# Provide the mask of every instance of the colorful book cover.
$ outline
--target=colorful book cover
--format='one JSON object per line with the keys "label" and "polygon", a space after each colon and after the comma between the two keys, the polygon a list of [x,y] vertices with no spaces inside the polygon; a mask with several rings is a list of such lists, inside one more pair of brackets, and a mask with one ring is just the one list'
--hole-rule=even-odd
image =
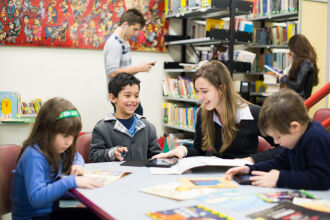
{"label": "colorful book cover", "polygon": [[196,206],[185,207],[166,210],[162,211],[145,213],[147,215],[153,219],[158,220],[192,220],[199,219],[220,220],[231,220],[235,219],[231,217],[224,214],[208,208],[198,205],[194,205]]}
{"label": "colorful book cover", "polygon": [[205,203],[223,207],[230,209],[235,211],[248,210],[252,208],[261,207],[267,204],[267,203],[258,197],[253,193],[249,192],[243,192],[236,189],[226,189],[224,190],[219,190],[213,193],[205,195],[200,196],[196,198],[198,200]]}
{"label": "colorful book cover", "polygon": [[214,188],[190,188],[186,186],[182,183],[178,181],[173,181],[175,182],[171,182],[159,185],[144,188],[139,190],[141,192],[148,193],[150,194],[168,198],[181,201],[190,199],[203,195],[214,192],[217,190]]}
{"label": "colorful book cover", "polygon": [[259,193],[255,194],[265,201],[270,203],[274,203],[284,201],[292,201],[295,197],[302,198],[310,198],[314,199],[315,197],[311,194],[303,190],[298,190],[300,191],[294,190],[296,191],[286,191],[261,193]]}
{"label": "colorful book cover", "polygon": [[304,207],[293,204],[290,202],[284,202],[272,207],[249,215],[247,216],[254,219],[265,220],[288,220],[292,219],[307,220],[329,220],[330,218],[330,213],[321,212],[305,208]]}
{"label": "colorful book cover", "polygon": [[187,186],[193,188],[206,188],[204,187],[213,188],[231,188],[238,187],[238,185],[232,181],[228,180],[227,180],[223,177],[202,177],[200,178],[179,178],[179,180]]}
{"label": "colorful book cover", "polygon": [[129,172],[118,171],[104,170],[88,170],[84,172],[84,176],[95,177],[99,178],[100,181],[105,185],[107,185],[114,181],[127,175],[131,173]]}
{"label": "colorful book cover", "polygon": [[0,118],[15,119],[17,119],[19,115],[20,109],[20,97],[18,93],[14,92],[0,91]]}

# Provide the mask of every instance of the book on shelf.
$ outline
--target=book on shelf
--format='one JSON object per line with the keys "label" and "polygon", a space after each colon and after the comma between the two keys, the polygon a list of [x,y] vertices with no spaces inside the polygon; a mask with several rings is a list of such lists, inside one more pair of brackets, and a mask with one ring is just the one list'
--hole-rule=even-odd
{"label": "book on shelf", "polygon": [[316,199],[304,198],[294,197],[292,203],[293,201],[293,204],[305,207],[305,208],[312,209],[317,211],[326,212],[330,213],[330,200]]}
{"label": "book on shelf", "polygon": [[251,164],[251,162],[245,160],[237,159],[224,159],[213,156],[196,156],[192,157],[188,157],[180,159],[179,160],[177,164],[169,168],[153,168],[155,167],[150,168],[150,173],[153,174],[181,174],[186,172],[192,169],[193,168],[209,166],[223,166],[227,167],[242,166],[246,164]]}
{"label": "book on shelf", "polygon": [[277,205],[267,209],[254,213],[248,215],[248,217],[255,219],[273,220],[277,219],[312,219],[323,220],[330,219],[330,213],[321,212],[317,211],[293,204],[290,202],[282,202]]}
{"label": "book on shelf", "polygon": [[231,180],[228,180],[223,177],[184,177],[178,179],[186,186],[190,188],[234,188],[239,186]]}
{"label": "book on shelf", "polygon": [[214,188],[192,188],[185,186],[182,182],[178,181],[173,181],[175,182],[171,182],[139,189],[140,192],[142,192],[162,197],[164,197],[180,201],[191,199],[195,198],[196,197],[210,193],[214,192],[217,190]]}
{"label": "book on shelf", "polygon": [[298,8],[298,4],[299,0],[253,0],[252,17],[266,16],[279,14],[284,13],[293,12],[297,12]]}
{"label": "book on shelf", "polygon": [[237,189],[224,189],[204,195],[199,196],[195,199],[204,203],[210,204],[227,208],[235,211],[248,210],[252,208],[264,206],[268,204],[254,194],[256,193],[249,192],[245,192]]}
{"label": "book on shelf", "polygon": [[105,185],[107,185],[118,179],[119,179],[131,173],[132,172],[122,171],[104,170],[87,170],[84,172],[84,176],[95,177],[99,178],[100,181]]}
{"label": "book on shelf", "polygon": [[193,205],[195,206],[181,207],[172,209],[153,212],[146,213],[146,216],[147,215],[153,219],[158,220],[169,220],[200,219],[204,219],[225,220],[231,220],[235,219],[227,215],[200,205]]}
{"label": "book on shelf", "polygon": [[164,102],[163,107],[163,119],[164,123],[171,125],[183,127],[188,128],[194,128],[196,121],[198,108],[193,106],[176,104],[169,102]]}
{"label": "book on shelf", "polygon": [[0,118],[7,119],[15,119],[19,118],[20,108],[19,110],[20,104],[20,94],[16,92],[6,91],[0,91]]}

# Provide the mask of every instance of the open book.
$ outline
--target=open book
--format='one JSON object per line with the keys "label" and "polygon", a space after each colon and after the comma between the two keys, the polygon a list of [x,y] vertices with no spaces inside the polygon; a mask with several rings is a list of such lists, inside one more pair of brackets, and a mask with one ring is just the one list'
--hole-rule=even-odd
{"label": "open book", "polygon": [[278,70],[269,65],[266,65],[265,63],[264,68],[265,68],[270,71],[276,74],[276,75],[281,74]]}
{"label": "open book", "polygon": [[107,185],[112,182],[120,178],[129,174],[131,173],[129,172],[118,171],[104,170],[88,170],[84,172],[84,176],[95,177],[99,178],[101,182],[105,185]]}
{"label": "open book", "polygon": [[184,185],[182,182],[178,181],[173,181],[175,182],[171,182],[162,184],[139,189],[139,191],[150,194],[168,198],[181,201],[190,199],[203,195],[214,192],[217,190],[214,188],[190,188]]}
{"label": "open book", "polygon": [[251,162],[245,160],[233,159],[224,159],[213,156],[196,156],[194,157],[190,157],[179,159],[178,163],[175,165],[169,168],[156,168],[154,167],[150,168],[150,173],[153,174],[181,174],[193,168],[207,166],[228,166],[232,167],[237,166],[242,166],[246,164],[251,164]]}

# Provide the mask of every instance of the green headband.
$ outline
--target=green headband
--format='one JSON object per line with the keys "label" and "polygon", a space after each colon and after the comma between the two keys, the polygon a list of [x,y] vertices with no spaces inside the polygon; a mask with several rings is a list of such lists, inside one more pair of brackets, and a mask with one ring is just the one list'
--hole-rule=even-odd
{"label": "green headband", "polygon": [[80,117],[79,112],[76,110],[66,110],[68,111],[63,111],[57,119],[59,120],[60,119],[71,117]]}

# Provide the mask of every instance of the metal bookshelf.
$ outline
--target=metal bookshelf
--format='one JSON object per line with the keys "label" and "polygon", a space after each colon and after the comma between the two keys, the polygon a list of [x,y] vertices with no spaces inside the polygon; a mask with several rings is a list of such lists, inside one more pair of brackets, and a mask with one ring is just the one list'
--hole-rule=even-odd
{"label": "metal bookshelf", "polygon": [[167,73],[193,73],[197,71],[194,69],[165,69],[163,70]]}
{"label": "metal bookshelf", "polygon": [[251,48],[260,48],[275,49],[285,49],[289,47],[286,45],[267,45],[251,44],[247,44],[246,47]]}
{"label": "metal bookshelf", "polygon": [[172,125],[164,123],[163,122],[163,126],[166,127],[176,129],[185,131],[195,133],[195,129],[191,128],[182,127],[180,126]]}
{"label": "metal bookshelf", "polygon": [[253,21],[265,21],[270,20],[279,22],[282,21],[291,21],[298,20],[298,12],[294,11],[295,12],[289,12],[277,14],[274,14],[265,16],[251,17],[247,17],[248,20]]}
{"label": "metal bookshelf", "polygon": [[200,104],[200,101],[196,99],[184,98],[171,97],[167,96],[163,96],[163,97],[165,100],[174,101],[186,102]]}

